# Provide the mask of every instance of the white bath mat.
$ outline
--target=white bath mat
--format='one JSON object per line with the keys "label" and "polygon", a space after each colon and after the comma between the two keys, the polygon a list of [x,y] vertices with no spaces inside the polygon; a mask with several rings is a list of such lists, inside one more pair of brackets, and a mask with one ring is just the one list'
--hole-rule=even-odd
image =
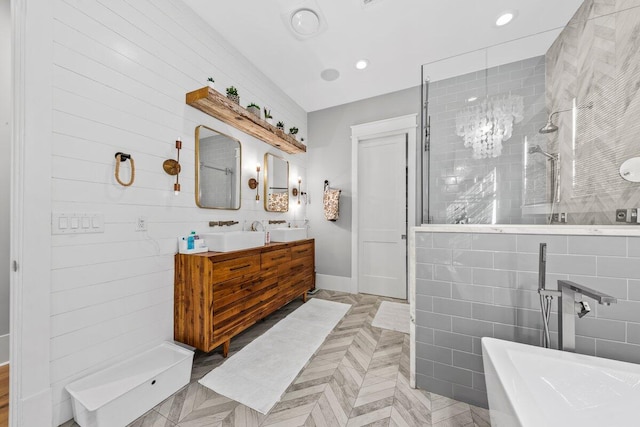
{"label": "white bath mat", "polygon": [[387,301],[383,301],[380,306],[373,320],[372,326],[397,331],[409,334],[410,317],[409,310],[409,304],[389,302]]}
{"label": "white bath mat", "polygon": [[200,380],[200,384],[216,392],[245,405],[263,414],[269,412],[317,349],[349,309],[351,305],[313,298],[275,325],[265,333],[246,346]]}

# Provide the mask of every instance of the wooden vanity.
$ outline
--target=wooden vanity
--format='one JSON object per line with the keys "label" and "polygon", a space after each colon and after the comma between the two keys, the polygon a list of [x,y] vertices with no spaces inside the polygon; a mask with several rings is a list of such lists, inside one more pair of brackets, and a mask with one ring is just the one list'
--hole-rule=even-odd
{"label": "wooden vanity", "polygon": [[306,292],[315,288],[315,246],[313,238],[287,243],[272,243],[262,247],[224,253],[216,252],[189,255],[175,254],[174,327],[174,339],[197,348],[205,352],[209,352],[223,344],[223,356],[227,356],[231,338],[296,298],[301,296],[306,303]]}

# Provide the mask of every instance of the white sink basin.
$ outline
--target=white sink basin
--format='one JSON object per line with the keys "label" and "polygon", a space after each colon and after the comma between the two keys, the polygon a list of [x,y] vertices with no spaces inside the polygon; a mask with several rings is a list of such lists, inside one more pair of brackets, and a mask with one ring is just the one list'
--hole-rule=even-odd
{"label": "white sink basin", "polygon": [[277,228],[269,231],[270,233],[270,240],[273,242],[288,242],[306,239],[307,237],[307,228]]}
{"label": "white sink basin", "polygon": [[532,346],[484,337],[482,341],[483,357],[492,426],[527,427],[559,427],[574,426],[589,427],[638,425],[637,406],[640,401],[640,365],[613,360]]}
{"label": "white sink basin", "polygon": [[264,246],[265,238],[265,233],[260,231],[232,231],[230,232],[204,233],[200,234],[201,238],[204,238],[206,243],[210,251],[221,252],[226,252]]}

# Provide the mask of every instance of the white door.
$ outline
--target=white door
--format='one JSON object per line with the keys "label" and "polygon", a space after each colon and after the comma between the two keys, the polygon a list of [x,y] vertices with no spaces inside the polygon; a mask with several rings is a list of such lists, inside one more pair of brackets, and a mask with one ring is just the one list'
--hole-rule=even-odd
{"label": "white door", "polygon": [[407,239],[407,187],[406,134],[390,136],[358,141],[358,150],[358,288],[359,292],[403,299],[407,298],[406,278],[407,270]]}

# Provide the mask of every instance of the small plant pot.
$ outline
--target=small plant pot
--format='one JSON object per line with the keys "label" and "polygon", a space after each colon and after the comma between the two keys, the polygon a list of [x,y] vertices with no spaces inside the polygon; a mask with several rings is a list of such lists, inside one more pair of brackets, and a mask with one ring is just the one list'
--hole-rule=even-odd
{"label": "small plant pot", "polygon": [[215,83],[212,82],[208,82],[208,87],[213,90],[215,90]]}
{"label": "small plant pot", "polygon": [[247,108],[247,111],[252,114],[258,118],[262,117],[261,116],[261,112],[260,108],[252,106]]}
{"label": "small plant pot", "polygon": [[292,133],[288,134],[295,139],[298,140],[298,134],[290,134]]}
{"label": "small plant pot", "polygon": [[273,120],[273,118],[265,118],[265,120],[268,124],[273,125],[274,125]]}
{"label": "small plant pot", "polygon": [[233,102],[237,104],[239,104],[240,103],[240,99],[239,95],[229,95],[228,93],[227,98],[229,99]]}

